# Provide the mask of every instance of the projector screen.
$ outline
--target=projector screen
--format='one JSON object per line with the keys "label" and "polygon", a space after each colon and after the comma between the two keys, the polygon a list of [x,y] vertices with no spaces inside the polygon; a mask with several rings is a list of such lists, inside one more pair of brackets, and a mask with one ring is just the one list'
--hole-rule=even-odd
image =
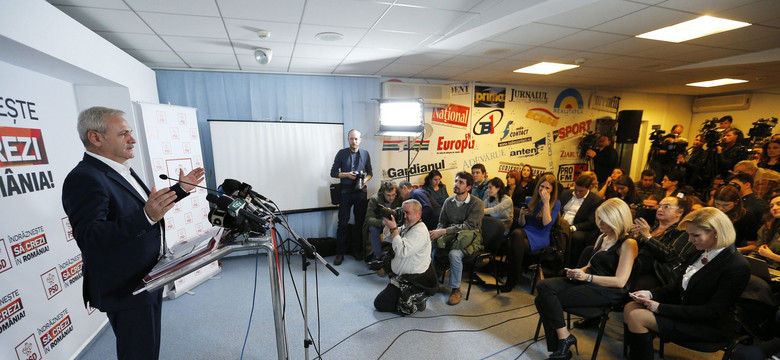
{"label": "projector screen", "polygon": [[227,178],[234,179],[252,185],[252,189],[272,200],[284,211],[308,211],[326,207],[334,207],[330,203],[329,184],[337,180],[330,178],[330,170],[337,151],[344,147],[343,124],[320,123],[242,121],[208,120],[210,124],[216,181],[218,186]]}

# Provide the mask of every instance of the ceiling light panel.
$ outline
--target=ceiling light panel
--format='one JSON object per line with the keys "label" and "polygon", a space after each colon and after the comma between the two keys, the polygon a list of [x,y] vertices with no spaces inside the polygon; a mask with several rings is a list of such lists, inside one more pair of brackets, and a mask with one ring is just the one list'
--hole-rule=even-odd
{"label": "ceiling light panel", "polygon": [[536,64],[515,70],[513,72],[522,73],[547,75],[579,67],[579,65],[567,64],[554,63],[546,62],[541,62]]}
{"label": "ceiling light panel", "polygon": [[710,35],[740,28],[751,25],[750,23],[714,17],[705,15],[698,18],[638,35],[636,37],[654,40],[664,41],[677,43]]}
{"label": "ceiling light panel", "polygon": [[723,79],[712,80],[686,84],[687,86],[704,87],[713,87],[733,84],[744,83],[748,81],[746,80],[726,78],[721,78]]}

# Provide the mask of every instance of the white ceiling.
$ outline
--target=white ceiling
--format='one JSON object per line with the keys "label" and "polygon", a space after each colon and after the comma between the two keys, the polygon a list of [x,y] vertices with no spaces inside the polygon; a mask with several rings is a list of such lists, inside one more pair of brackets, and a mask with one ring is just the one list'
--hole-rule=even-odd
{"label": "white ceiling", "polygon": [[[359,0],[46,0],[73,18],[153,69],[186,69],[259,72],[357,75],[513,84],[540,85],[694,95],[757,90],[780,92],[780,0],[397,0],[393,1]],[[638,34],[691,19],[705,14],[753,23],[748,27],[677,44],[634,38]],[[579,59],[585,60],[580,68],[547,76],[512,73],[516,69],[542,61],[572,63]],[[747,83],[706,89],[684,86],[685,83],[716,79],[723,77],[746,79]],[[257,46],[273,49],[273,57],[268,65],[257,64],[252,53]],[[319,32],[338,32],[344,35],[343,40],[328,43],[314,38]],[[259,39],[255,32],[262,29],[272,32],[268,39]]]}

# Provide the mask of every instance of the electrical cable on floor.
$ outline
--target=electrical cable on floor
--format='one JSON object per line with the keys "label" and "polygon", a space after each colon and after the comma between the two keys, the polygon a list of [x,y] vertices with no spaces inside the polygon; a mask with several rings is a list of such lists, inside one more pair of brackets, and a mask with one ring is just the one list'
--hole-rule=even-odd
{"label": "electrical cable on floor", "polygon": [[427,316],[404,316],[398,315],[379,320],[360,328],[320,354],[316,359],[321,359],[322,355],[326,354],[347,340],[364,330],[374,325],[385,321],[402,318],[413,319],[428,319],[442,317],[461,317],[472,318],[495,315],[523,309],[531,306],[534,304],[529,304],[524,306],[483,314],[442,314]]}
{"label": "electrical cable on floor", "polygon": [[250,309],[249,319],[246,332],[244,341],[242,346],[241,355],[240,359],[243,359],[245,348],[247,343],[248,337],[250,331],[255,304],[257,285],[257,281],[259,261],[259,250],[256,250],[256,257],[254,277],[254,281],[252,301],[251,310]]}
{"label": "electrical cable on floor", "polygon": [[381,359],[387,351],[389,351],[392,346],[399,338],[407,333],[414,332],[418,332],[434,334],[459,333],[466,333],[479,332],[487,330],[504,324],[512,321],[524,319],[537,314],[536,312],[531,314],[507,319],[489,326],[479,329],[468,329],[446,330],[434,330],[412,329],[406,330],[397,335],[393,340],[387,347],[380,355],[377,359]]}
{"label": "electrical cable on floor", "polygon": [[[528,339],[512,345],[511,345],[489,355],[479,359],[479,360],[483,360],[488,359],[505,351],[513,348],[523,344],[527,342],[531,341],[531,345],[537,342],[532,340],[534,339]],[[528,347],[526,347],[520,355],[522,355]]]}
{"label": "electrical cable on floor", "polygon": [[531,341],[523,350],[515,359],[516,360],[520,358],[528,349],[531,345],[535,344],[539,339],[541,339],[544,337],[537,339],[537,341],[532,341],[532,339],[526,340],[527,341]]}

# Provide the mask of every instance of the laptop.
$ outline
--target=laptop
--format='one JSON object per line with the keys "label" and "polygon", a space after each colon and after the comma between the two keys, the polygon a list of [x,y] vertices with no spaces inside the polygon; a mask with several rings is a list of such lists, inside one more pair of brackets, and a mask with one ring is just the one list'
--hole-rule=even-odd
{"label": "laptop", "polygon": [[778,276],[778,271],[770,268],[765,260],[757,258],[750,256],[746,256],[751,270],[752,274],[767,281],[780,281],[780,276]]}

